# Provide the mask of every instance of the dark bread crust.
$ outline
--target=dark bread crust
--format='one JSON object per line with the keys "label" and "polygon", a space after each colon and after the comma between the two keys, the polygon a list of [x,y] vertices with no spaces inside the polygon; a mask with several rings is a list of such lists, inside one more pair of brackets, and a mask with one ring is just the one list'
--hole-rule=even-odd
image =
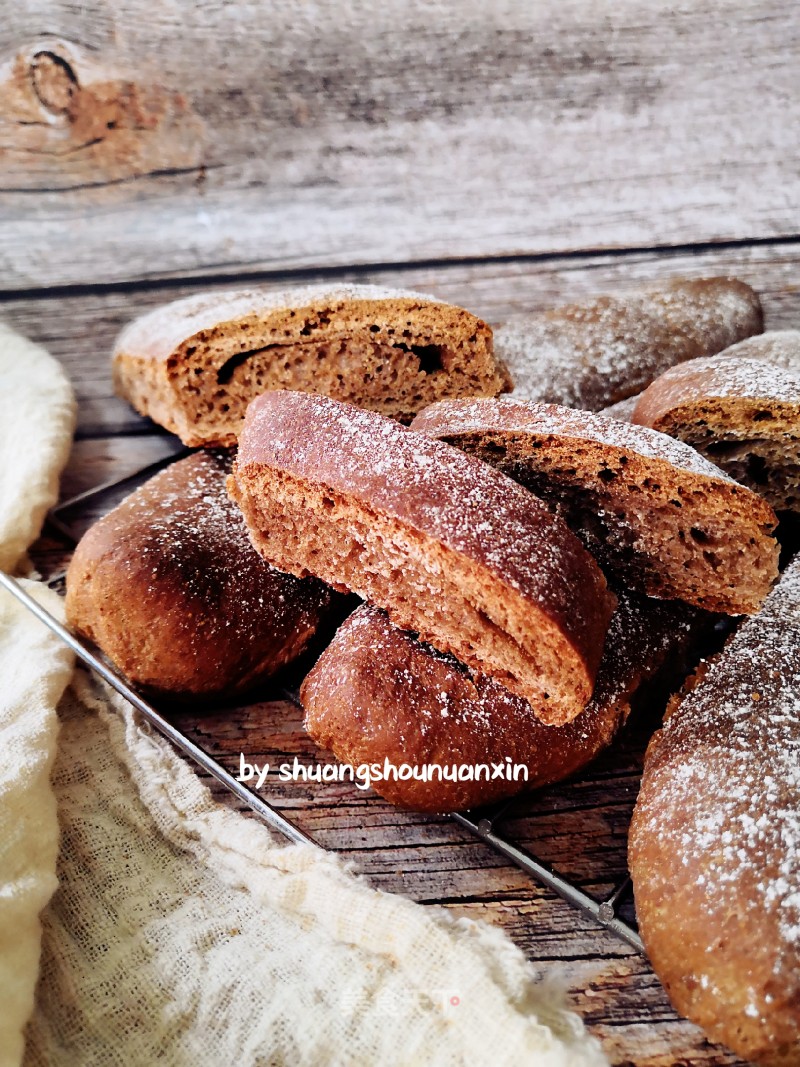
{"label": "dark bread crust", "polygon": [[256,289],[195,296],[161,307],[130,324],[116,341],[113,358],[116,390],[139,411],[173,431],[188,445],[235,445],[248,400],[269,389],[294,389],[327,394],[408,422],[423,405],[448,396],[497,394],[511,387],[507,372],[493,355],[492,332],[485,322],[463,309],[415,293],[385,290],[372,286],[304,287],[283,292]]}
{"label": "dark bread crust", "polygon": [[[670,370],[654,382],[640,397],[632,414],[632,422],[654,428],[692,445],[744,485],[763,495],[776,510],[800,512],[800,344],[797,348],[798,372],[793,373],[773,361],[786,354],[787,345],[779,346],[773,336],[761,348],[750,346],[751,356],[726,353]],[[760,358],[752,358],[752,351],[760,352]]]}
{"label": "dark bread crust", "polygon": [[270,563],[301,577],[311,572],[339,589],[348,589],[384,608],[396,625],[413,630],[442,651],[450,652],[542,707],[542,717],[559,724],[575,717],[589,700],[615,599],[595,562],[568,528],[531,494],[495,470],[442,443],[413,432],[391,420],[326,398],[303,393],[271,392],[250,404],[228,490],[243,510],[255,546]]}
{"label": "dark bread crust", "polygon": [[778,574],[778,542],[771,536],[778,520],[764,499],[738,485],[687,445],[643,427],[626,425],[610,417],[556,406],[521,402],[510,399],[447,401],[433,405],[416,417],[411,428],[445,441],[494,466],[541,497],[557,513],[561,515],[612,577],[629,588],[656,597],[681,600],[709,610],[738,614],[756,612]]}
{"label": "dark bread crust", "polygon": [[747,1060],[786,1067],[800,1063],[800,559],[789,566],[759,616],[745,622],[719,656],[704,665],[671,708],[667,721],[648,746],[641,789],[630,828],[629,857],[641,933],[655,970],[677,1010],[704,1028],[711,1040],[723,1042]]}
{"label": "dark bread crust", "polygon": [[619,296],[603,296],[534,315],[519,315],[494,328],[495,350],[511,372],[516,398],[597,411],[637,393],[670,366],[717,352],[763,330],[763,317],[759,297],[748,285],[731,277],[690,280],[678,279],[656,288]]}
{"label": "dark bread crust", "polygon": [[78,544],[67,572],[66,613],[71,627],[96,643],[134,684],[146,690],[179,698],[200,697],[210,699],[238,695],[286,665],[304,650],[328,610],[333,593],[316,580],[301,581],[267,566],[253,549],[240,514],[225,492],[225,480],[231,461],[227,455],[199,452],[175,463],[138,488],[115,509],[92,526]]}
{"label": "dark bread crust", "polygon": [[592,700],[576,719],[561,727],[545,726],[530,704],[487,676],[472,672],[452,657],[441,654],[391,624],[384,612],[370,605],[362,606],[344,623],[303,684],[300,696],[306,712],[306,729],[320,746],[331,749],[341,762],[354,765],[388,762],[422,767],[431,764],[493,765],[507,761],[528,767],[528,777],[452,781],[411,779],[376,782],[372,788],[392,803],[418,811],[447,812],[477,807],[569,776],[587,765],[613,738],[629,714],[632,697],[641,684],[678,659],[701,630],[709,631],[715,617],[688,607],[622,594],[614,614]]}

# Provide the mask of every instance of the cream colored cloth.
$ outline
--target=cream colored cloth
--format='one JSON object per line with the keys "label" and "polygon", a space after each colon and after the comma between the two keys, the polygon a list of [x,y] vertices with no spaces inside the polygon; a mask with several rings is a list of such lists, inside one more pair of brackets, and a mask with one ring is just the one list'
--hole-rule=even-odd
{"label": "cream colored cloth", "polygon": [[[43,913],[42,965],[35,1006],[27,1031],[27,1065],[167,1065],[394,1065],[535,1064],[539,1067],[594,1067],[608,1062],[552,985],[539,981],[533,966],[500,930],[375,890],[313,845],[286,845],[257,822],[216,803],[191,768],[122,701],[79,670],[58,708],[62,723],[53,782],[61,831],[57,891]],[[45,785],[56,734],[53,707],[70,665],[56,638],[0,590],[0,782],[0,858],[0,928],[4,964],[0,974],[0,1065],[17,1067],[21,1050],[20,1028],[29,1009],[40,933],[34,916],[53,890],[53,795]],[[62,608],[49,594],[50,610]]]}
{"label": "cream colored cloth", "polygon": [[38,536],[47,509],[55,503],[58,493],[58,478],[69,454],[75,421],[75,402],[71,387],[61,366],[45,349],[0,323],[0,569],[10,574],[19,565],[27,549]]}
{"label": "cream colored cloth", "polygon": [[[4,591],[0,589],[0,1066],[19,1064],[23,1049],[23,1027],[32,1010],[39,963],[41,929],[39,914],[56,888],[56,859],[59,845],[56,806],[49,779],[56,751],[57,721],[55,709],[72,673],[72,654],[31,614]],[[61,610],[60,597],[35,582],[23,583],[50,610]]]}

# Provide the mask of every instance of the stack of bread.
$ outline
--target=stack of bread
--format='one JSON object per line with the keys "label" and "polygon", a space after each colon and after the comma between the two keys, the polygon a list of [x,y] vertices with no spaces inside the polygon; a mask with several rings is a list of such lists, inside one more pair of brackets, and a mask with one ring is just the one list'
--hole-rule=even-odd
{"label": "stack of bread", "polygon": [[[716,665],[702,668],[647,753],[642,800],[633,823],[632,868],[646,944],[678,1007],[739,1051],[771,1063],[797,1063],[800,1036],[798,992],[781,977],[800,962],[796,920],[798,824],[785,814],[799,801],[797,687],[769,683],[788,669],[768,619],[800,625],[800,597],[790,575],[778,587],[779,518],[800,508],[800,334],[765,334],[756,294],[733,279],[705,279],[516,319],[495,331],[467,311],[418,294],[363,287],[232,293],[176,302],[135,321],[119,338],[113,362],[121,395],[199,451],[152,479],[92,528],[76,549],[67,577],[67,617],[139,686],[175,698],[232,699],[298,658],[350,592],[365,602],[340,625],[300,689],[310,735],[345,763],[440,768],[440,774],[387,775],[375,786],[389,801],[421,811],[442,812],[475,807],[576,773],[609,744],[649,686],[679,688],[720,616],[752,616]],[[736,674],[759,695],[717,729],[711,710],[741,641],[758,651],[763,630],[766,665],[750,652]],[[681,962],[665,941],[668,893],[677,885],[694,954]],[[718,784],[701,780],[697,749],[711,751],[720,775],[733,774],[740,804],[714,808]],[[753,791],[757,814],[747,804],[759,769],[747,764],[750,743],[771,746],[762,758],[775,786]],[[752,876],[725,868],[726,844],[752,853]],[[506,766],[524,768],[523,775],[441,773],[441,769]],[[736,937],[742,945],[713,961],[703,956]],[[756,903],[763,922],[729,919]],[[787,726],[778,739],[762,722],[777,715]],[[628,422],[598,411],[623,401]],[[748,972],[746,938],[762,946]],[[661,809],[671,836],[656,843]],[[713,899],[717,926],[702,923]]]}

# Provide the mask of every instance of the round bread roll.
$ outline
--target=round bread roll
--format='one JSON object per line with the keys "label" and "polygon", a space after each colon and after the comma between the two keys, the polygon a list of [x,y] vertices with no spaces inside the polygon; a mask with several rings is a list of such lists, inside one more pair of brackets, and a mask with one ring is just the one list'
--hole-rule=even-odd
{"label": "round bread roll", "polygon": [[674,701],[664,725],[648,746],[642,783],[630,829],[629,858],[641,934],[653,966],[677,1010],[701,1026],[712,1040],[724,1043],[748,1061],[792,1067],[800,1063],[800,559],[790,565],[758,616],[745,622],[721,653],[696,674],[691,688]]}
{"label": "round bread roll", "polygon": [[[304,682],[300,696],[306,712],[306,729],[319,745],[330,750],[346,765],[407,764],[419,770],[432,766],[428,782],[414,777],[373,781],[374,790],[394,804],[419,811],[444,812],[473,808],[569,776],[582,768],[608,745],[628,715],[632,697],[640,685],[672,666],[702,629],[708,630],[716,617],[680,604],[655,601],[629,594],[621,594],[610,628],[593,698],[577,718],[561,727],[544,726],[535,708],[489,677],[472,672],[451,656],[442,654],[391,624],[384,612],[366,604],[347,619]],[[484,766],[473,780],[447,780],[436,766],[450,770],[453,765]],[[514,778],[505,770],[510,764],[526,768]],[[504,768],[503,777],[492,775],[499,764]]]}
{"label": "round bread roll", "polygon": [[328,610],[333,593],[316,579],[301,580],[272,569],[251,546],[241,514],[226,494],[225,479],[231,462],[227,455],[201,451],[175,463],[156,475],[90,528],[76,548],[67,573],[66,614],[71,627],[94,642],[133,683],[143,689],[180,698],[218,698],[238,695],[292,661],[304,650]]}
{"label": "round bread roll", "polygon": [[763,347],[761,358],[726,353],[673,368],[665,373],[642,393],[633,412],[632,422],[651,427],[690,444],[735,479],[763,496],[776,511],[800,512],[800,371],[788,370],[769,359],[786,358],[786,346],[777,350],[774,340]]}

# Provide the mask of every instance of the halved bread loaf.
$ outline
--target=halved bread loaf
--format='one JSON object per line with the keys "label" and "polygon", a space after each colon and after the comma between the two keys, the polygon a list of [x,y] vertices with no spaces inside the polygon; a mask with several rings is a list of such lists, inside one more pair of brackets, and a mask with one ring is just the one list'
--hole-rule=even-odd
{"label": "halved bread loaf", "polygon": [[470,670],[452,656],[443,655],[392,624],[383,611],[365,604],[344,622],[300,689],[307,731],[320,746],[330,749],[341,762],[354,766],[389,763],[401,771],[398,778],[390,768],[382,780],[372,782],[374,790],[394,804],[420,811],[445,812],[477,807],[569,776],[584,767],[609,744],[629,714],[632,698],[643,684],[677,668],[693,638],[710,630],[716,617],[678,603],[659,602],[623,592],[612,620],[592,699],[576,719],[561,727],[545,726],[535,708],[495,680]]}
{"label": "halved bread loaf", "polygon": [[[800,512],[800,373],[795,374],[772,362],[767,353],[757,360],[727,353],[671,369],[655,381],[640,397],[632,416],[633,422],[654,428],[690,444],[738,481],[759,493],[778,511]],[[774,341],[768,347],[774,351]]]}
{"label": "halved bread loaf", "polygon": [[77,546],[67,572],[66,615],[71,626],[96,643],[136,686],[175,698],[230,698],[270,676],[305,651],[336,594],[314,579],[302,581],[269,567],[252,548],[242,516],[224,490],[231,457],[222,454],[199,452],[177,462],[146,482],[89,529]]}
{"label": "halved bread loaf", "polygon": [[353,285],[336,287],[310,287],[278,292],[257,289],[197,295],[163,306],[131,323],[116,341],[113,359],[116,390],[139,411],[178,435],[186,445],[235,445],[248,402],[269,389],[291,389],[327,394],[405,421],[431,401],[454,396],[492,396],[510,388],[506,371],[493,356],[492,330],[479,318],[462,309],[416,293]]}
{"label": "halved bread loaf", "polygon": [[535,702],[544,721],[560,724],[576,717],[590,698],[606,632],[615,602],[597,565],[565,523],[527,491],[497,471],[447,445],[411,431],[390,419],[323,397],[293,392],[268,392],[249,407],[228,489],[243,511],[255,547],[272,565],[298,575],[315,574],[336,588],[350,590],[384,608],[394,622]]}
{"label": "halved bread loaf", "polygon": [[702,356],[711,355],[763,329],[763,318],[759,298],[749,286],[731,277],[693,280],[676,280],[655,288],[620,296],[603,296],[533,315],[517,315],[494,328],[495,352],[507,365],[513,379],[515,398],[597,410],[637,393],[670,366]]}
{"label": "halved bread loaf", "polygon": [[710,610],[735,614],[756,612],[777,576],[778,545],[772,534],[778,519],[764,499],[739,485],[689,447],[662,434],[604,416],[551,405],[528,404],[511,399],[450,401],[431,406],[414,420],[412,428],[456,446],[503,471],[546,501],[573,529],[605,569],[628,587],[658,598],[679,599]]}

